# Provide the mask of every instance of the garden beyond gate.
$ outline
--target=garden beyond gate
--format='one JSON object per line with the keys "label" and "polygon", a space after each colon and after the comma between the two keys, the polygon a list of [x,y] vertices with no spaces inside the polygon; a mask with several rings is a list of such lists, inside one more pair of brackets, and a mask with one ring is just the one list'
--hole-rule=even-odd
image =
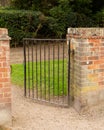
{"label": "garden beyond gate", "polygon": [[24,40],[23,38],[24,44],[24,94],[27,98],[31,98],[37,101],[44,102],[49,102],[49,103],[63,106],[67,106],[69,105],[70,85],[69,86],[70,78],[70,52],[70,46],[67,45],[66,39],[39,39],[25,38]]}

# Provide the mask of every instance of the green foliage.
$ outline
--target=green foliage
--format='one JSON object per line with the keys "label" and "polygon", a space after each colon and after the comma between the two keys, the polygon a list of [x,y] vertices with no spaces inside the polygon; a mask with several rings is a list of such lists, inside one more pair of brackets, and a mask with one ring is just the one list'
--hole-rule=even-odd
{"label": "green foliage", "polygon": [[99,22],[99,26],[104,27],[104,9],[102,9],[102,10],[97,12],[95,16],[95,18],[97,22],[98,24]]}
{"label": "green foliage", "polygon": [[96,14],[97,12],[102,10],[103,8],[104,10],[104,0],[92,0],[92,12]]}
{"label": "green foliage", "polygon": [[[71,4],[70,1],[68,0],[59,0],[59,5],[54,7],[51,9],[50,10],[50,16],[52,17],[49,17],[49,26],[54,33],[55,33],[56,37],[65,37],[67,28],[70,27],[87,27],[96,26],[96,25],[93,19],[92,19],[88,16],[86,15],[89,14],[89,16],[91,12],[89,8],[88,10],[88,5],[90,4],[91,0],[85,1],[87,0],[81,1],[83,0],[77,0],[75,5],[75,1],[74,4],[74,6],[72,2]],[[85,12],[87,13],[83,13],[82,10]],[[73,5],[71,6],[69,5]]]}
{"label": "green foliage", "polygon": [[[0,23],[1,27],[5,27],[9,29],[9,35],[14,39],[19,42],[22,38],[27,37],[32,37],[47,38],[51,37],[52,38],[62,38],[66,36],[66,31],[68,27],[90,27],[99,26],[99,23],[104,23],[103,21],[104,17],[104,1],[94,0],[10,0],[11,2],[11,7],[4,9],[2,8],[0,11]],[[104,26],[104,25],[100,25],[100,26]],[[25,10],[20,10],[23,9]]]}
{"label": "green foliage", "polygon": [[66,34],[66,30],[69,25],[70,16],[71,10],[71,8],[69,6],[69,1],[67,0],[63,0],[65,1],[61,0],[59,5],[54,7],[50,10],[50,14],[51,18],[50,16],[49,19],[50,23],[49,21],[49,26],[51,29],[52,31],[53,29],[53,33],[54,32],[56,36],[61,38],[62,37]]}
{"label": "green foliage", "polygon": [[15,40],[19,41],[25,37],[34,37],[36,36],[35,31],[37,28],[37,27],[41,20],[40,19],[41,14],[40,12],[32,11],[16,10],[9,10],[1,9],[0,12],[0,23],[1,27],[8,28],[9,32],[9,36],[14,40]]}
{"label": "green foliage", "polygon": [[49,9],[56,5],[57,5],[58,0],[11,0],[11,5],[16,8],[18,9],[33,10],[41,11],[45,14],[47,14]]}

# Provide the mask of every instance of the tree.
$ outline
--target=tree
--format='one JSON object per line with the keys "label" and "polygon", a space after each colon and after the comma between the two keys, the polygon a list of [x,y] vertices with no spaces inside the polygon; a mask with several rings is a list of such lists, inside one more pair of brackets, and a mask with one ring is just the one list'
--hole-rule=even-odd
{"label": "tree", "polygon": [[58,6],[56,6],[51,9],[50,8],[50,13],[49,20],[50,18],[49,26],[53,31],[56,35],[58,37],[62,37],[66,35],[67,26],[68,28],[69,26],[70,20],[72,9],[71,11],[70,2],[69,0],[59,0],[58,2]]}
{"label": "tree", "polygon": [[[65,37],[67,28],[70,27],[86,27],[99,26],[98,22],[103,20],[97,20],[102,18],[104,14],[99,10],[103,9],[104,5],[104,1],[102,0],[81,0],[11,0],[12,5],[14,8],[28,10],[40,11],[42,14],[42,18],[38,24],[36,31],[35,29],[35,34],[38,34],[38,36],[53,37]],[[100,13],[97,13],[98,12]]]}
{"label": "tree", "polygon": [[33,10],[42,11],[42,12],[47,14],[48,10],[54,6],[57,5],[58,0],[11,0],[12,7],[13,6],[16,8],[20,9]]}
{"label": "tree", "polygon": [[93,4],[92,9],[93,14],[97,13],[97,12],[102,10],[104,7],[104,0],[92,0],[92,6]]}
{"label": "tree", "polygon": [[72,0],[71,3],[72,8],[74,12],[76,12],[80,14],[84,14],[88,16],[91,14],[92,10],[91,11],[92,4],[92,0]]}
{"label": "tree", "polygon": [[5,6],[9,5],[10,0],[0,0],[0,6]]}
{"label": "tree", "polygon": [[104,7],[103,9],[97,12],[95,16],[95,18],[98,24],[98,26],[103,27],[104,27]]}

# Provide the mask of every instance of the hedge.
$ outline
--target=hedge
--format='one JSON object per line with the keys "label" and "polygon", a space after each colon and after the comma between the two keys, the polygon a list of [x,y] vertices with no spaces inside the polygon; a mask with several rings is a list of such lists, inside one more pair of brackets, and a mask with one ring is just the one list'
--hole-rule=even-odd
{"label": "hedge", "polygon": [[37,28],[39,25],[40,22],[41,24],[41,20],[40,16],[43,14],[41,12],[35,11],[18,10],[10,10],[0,9],[0,27],[4,28],[8,28],[9,34],[9,35],[12,39],[12,41],[18,41],[18,45],[22,39],[26,37],[36,37],[37,33],[36,35],[37,31],[36,33]]}

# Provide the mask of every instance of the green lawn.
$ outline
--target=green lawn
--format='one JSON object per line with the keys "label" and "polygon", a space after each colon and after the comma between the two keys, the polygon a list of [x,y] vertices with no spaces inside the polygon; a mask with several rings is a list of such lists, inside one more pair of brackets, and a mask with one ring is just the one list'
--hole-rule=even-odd
{"label": "green lawn", "polygon": [[[65,58],[64,63],[64,65],[62,60],[57,61],[57,60],[52,61],[54,60],[47,61],[37,62],[37,65],[36,62],[33,62],[33,64],[30,62],[26,64],[26,77],[27,81],[26,82],[27,88],[31,88],[30,89],[34,86],[34,88],[38,88],[39,91],[40,89],[44,92],[45,91],[50,91],[50,94],[54,93],[54,95],[66,95],[67,93],[67,61]],[[12,64],[12,72],[11,79],[12,83],[18,85],[22,87],[24,86],[24,68],[23,64]],[[32,82],[32,77],[34,80],[34,82]],[[30,80],[29,78],[30,76]]]}

